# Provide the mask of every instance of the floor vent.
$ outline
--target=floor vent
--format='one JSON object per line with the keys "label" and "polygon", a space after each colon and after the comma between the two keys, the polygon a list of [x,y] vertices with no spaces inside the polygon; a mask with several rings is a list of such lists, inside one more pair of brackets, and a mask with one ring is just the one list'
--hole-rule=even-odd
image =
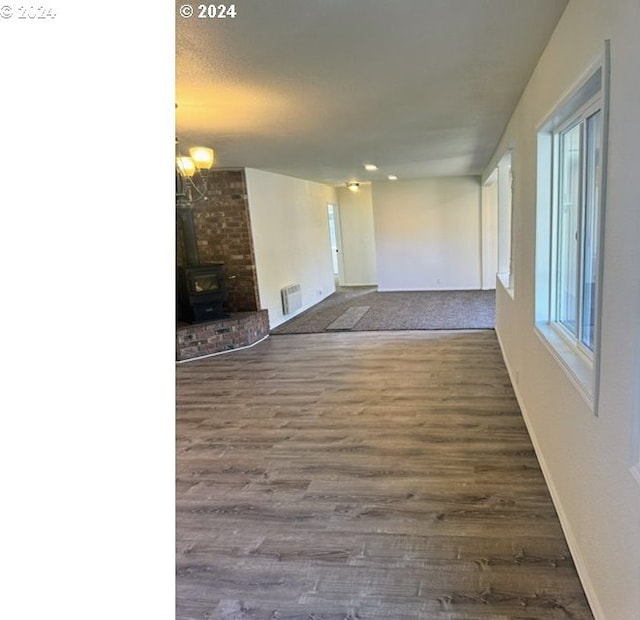
{"label": "floor vent", "polygon": [[300,309],[302,305],[301,288],[299,284],[294,284],[281,289],[283,314],[287,315]]}

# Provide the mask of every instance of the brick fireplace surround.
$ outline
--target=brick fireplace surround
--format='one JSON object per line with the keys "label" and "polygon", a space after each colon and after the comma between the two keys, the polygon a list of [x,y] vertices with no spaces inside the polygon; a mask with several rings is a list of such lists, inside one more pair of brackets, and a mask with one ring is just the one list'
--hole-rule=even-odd
{"label": "brick fireplace surround", "polygon": [[[213,170],[209,176],[208,201],[193,208],[194,222],[200,263],[223,262],[228,296],[224,306],[229,318],[197,324],[178,323],[176,333],[176,361],[184,361],[254,344],[269,334],[268,312],[260,307],[244,170]],[[182,267],[186,262],[180,218],[177,218],[177,264]]]}

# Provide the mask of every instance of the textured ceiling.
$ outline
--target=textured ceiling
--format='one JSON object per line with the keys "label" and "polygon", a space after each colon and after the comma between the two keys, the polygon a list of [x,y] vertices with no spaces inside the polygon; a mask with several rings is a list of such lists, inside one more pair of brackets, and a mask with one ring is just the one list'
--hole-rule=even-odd
{"label": "textured ceiling", "polygon": [[[237,0],[235,18],[215,19],[184,18],[176,13],[176,130],[182,150],[196,144],[215,147],[218,167],[251,167],[331,184],[382,179],[393,173],[402,178],[479,174],[487,162],[566,4],[564,0]],[[365,172],[364,163],[377,163],[379,171]]]}

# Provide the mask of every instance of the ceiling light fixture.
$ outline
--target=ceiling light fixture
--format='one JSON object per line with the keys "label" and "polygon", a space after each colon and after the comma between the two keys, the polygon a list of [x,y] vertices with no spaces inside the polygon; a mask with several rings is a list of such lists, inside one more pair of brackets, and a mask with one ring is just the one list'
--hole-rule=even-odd
{"label": "ceiling light fixture", "polygon": [[208,183],[209,171],[213,166],[215,159],[215,153],[213,149],[205,147],[193,147],[189,149],[189,156],[182,155],[176,139],[176,199],[180,206],[186,206],[191,207],[208,200]]}
{"label": "ceiling light fixture", "polygon": [[357,192],[359,189],[359,185],[361,185],[357,182],[347,182],[346,185],[349,190],[353,192]]}
{"label": "ceiling light fixture", "polygon": [[374,164],[365,164],[364,166],[367,171],[374,171],[378,170],[378,167]]}
{"label": "ceiling light fixture", "polygon": [[388,180],[394,181],[399,179],[398,178],[396,175],[395,175],[388,175]]}

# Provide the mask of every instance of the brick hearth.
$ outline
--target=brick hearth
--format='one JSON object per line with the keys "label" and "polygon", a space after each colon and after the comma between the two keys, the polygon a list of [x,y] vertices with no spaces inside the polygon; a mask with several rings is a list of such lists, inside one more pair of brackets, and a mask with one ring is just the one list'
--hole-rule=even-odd
{"label": "brick hearth", "polygon": [[252,345],[269,335],[269,322],[267,309],[254,312],[248,312],[232,314],[227,318],[210,322],[191,325],[187,324],[179,324],[176,333],[176,361],[184,361]]}

